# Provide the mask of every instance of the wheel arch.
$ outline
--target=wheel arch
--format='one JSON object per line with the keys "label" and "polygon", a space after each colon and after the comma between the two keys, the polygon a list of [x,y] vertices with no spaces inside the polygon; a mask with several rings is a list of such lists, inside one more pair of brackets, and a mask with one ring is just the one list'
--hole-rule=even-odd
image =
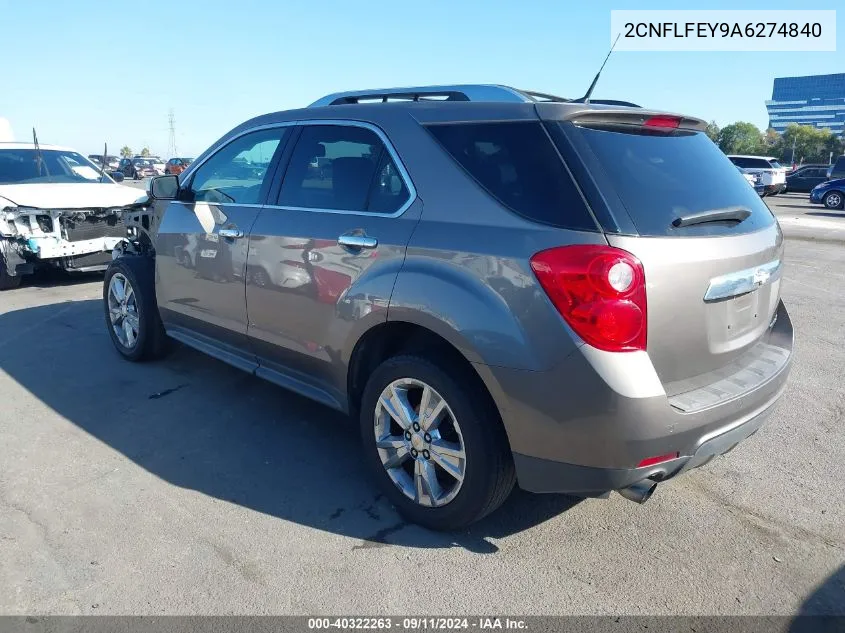
{"label": "wheel arch", "polygon": [[370,328],[356,343],[349,358],[347,376],[347,393],[350,413],[354,416],[358,414],[364,389],[368,378],[379,364],[390,358],[399,355],[419,355],[434,361],[442,368],[457,372],[460,377],[471,381],[488,399],[488,403],[499,413],[501,391],[492,374],[486,366],[471,360],[454,341],[429,328],[415,322],[390,320]]}

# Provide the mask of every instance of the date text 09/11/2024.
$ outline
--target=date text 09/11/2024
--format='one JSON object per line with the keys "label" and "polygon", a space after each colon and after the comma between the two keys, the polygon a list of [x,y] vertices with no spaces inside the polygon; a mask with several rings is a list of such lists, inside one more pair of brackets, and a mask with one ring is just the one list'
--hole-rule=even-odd
{"label": "date text 09/11/2024", "polygon": [[421,630],[462,630],[473,629],[481,631],[504,630],[525,630],[527,626],[525,621],[520,619],[493,617],[479,617],[475,618],[457,617],[405,617],[401,618],[387,617],[352,617],[348,618],[330,617],[308,618],[308,630],[388,630],[393,629],[410,631]]}

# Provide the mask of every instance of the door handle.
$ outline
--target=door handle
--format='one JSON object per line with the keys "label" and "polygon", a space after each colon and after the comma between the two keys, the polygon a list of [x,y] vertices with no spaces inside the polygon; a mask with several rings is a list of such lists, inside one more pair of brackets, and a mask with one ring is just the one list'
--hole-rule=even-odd
{"label": "door handle", "polygon": [[351,234],[343,234],[338,239],[338,244],[353,249],[372,249],[377,247],[378,241],[376,238],[363,235]]}
{"label": "door handle", "polygon": [[245,235],[242,230],[235,228],[225,228],[218,231],[219,236],[225,238],[241,238]]}

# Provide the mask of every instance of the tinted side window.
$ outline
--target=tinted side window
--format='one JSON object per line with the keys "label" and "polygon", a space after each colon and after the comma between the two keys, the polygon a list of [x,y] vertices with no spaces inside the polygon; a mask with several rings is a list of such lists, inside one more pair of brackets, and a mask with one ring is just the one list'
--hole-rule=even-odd
{"label": "tinted side window", "polygon": [[576,186],[569,175],[561,159],[540,123],[526,122],[448,124],[428,126],[428,130],[463,169],[492,196],[516,213],[533,221],[570,229],[595,231],[597,228]]}
{"label": "tinted side window", "polygon": [[408,200],[409,192],[381,139],[372,130],[355,126],[333,125],[304,125],[290,160],[279,195],[279,205],[299,208],[339,210],[380,213],[394,213]]}
{"label": "tinted side window", "polygon": [[190,187],[192,200],[216,203],[256,204],[260,202],[260,194],[270,163],[288,128],[274,128],[254,132],[241,136],[219,150],[201,166],[195,173]]}

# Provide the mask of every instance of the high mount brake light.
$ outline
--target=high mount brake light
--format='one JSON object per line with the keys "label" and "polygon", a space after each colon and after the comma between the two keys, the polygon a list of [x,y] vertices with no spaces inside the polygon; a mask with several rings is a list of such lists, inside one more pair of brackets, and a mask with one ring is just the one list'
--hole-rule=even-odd
{"label": "high mount brake light", "polygon": [[665,116],[652,116],[646,120],[643,124],[644,127],[664,128],[679,128],[681,120],[679,117]]}
{"label": "high mount brake light", "polygon": [[590,245],[576,245],[554,248],[537,253],[531,259],[531,267],[544,290],[569,326],[587,343],[599,349],[614,352],[646,350],[647,313],[644,269],[638,259],[626,251],[608,246]]}

